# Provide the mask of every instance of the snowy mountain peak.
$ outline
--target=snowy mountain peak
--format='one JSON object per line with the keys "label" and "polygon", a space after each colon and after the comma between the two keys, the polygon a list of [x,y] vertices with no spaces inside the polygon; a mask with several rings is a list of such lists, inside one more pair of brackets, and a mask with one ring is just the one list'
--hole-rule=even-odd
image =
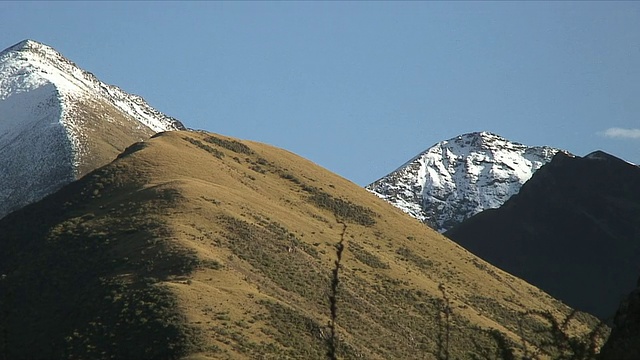
{"label": "snowy mountain peak", "polygon": [[443,143],[453,142],[458,145],[463,146],[467,145],[472,148],[480,148],[490,150],[522,149],[527,147],[525,145],[515,142],[510,141],[494,133],[484,131],[482,132],[475,132],[461,135],[456,137],[456,138],[445,141]]}
{"label": "snowy mountain peak", "polygon": [[63,95],[72,95],[76,97],[91,97],[100,96],[108,99],[113,104],[145,126],[156,132],[183,129],[183,125],[175,119],[165,115],[149,106],[141,97],[126,93],[116,86],[108,85],[100,81],[92,74],[81,69],[54,49],[48,46],[33,40],[25,40],[0,53],[0,100],[13,91],[20,91],[22,87],[32,88],[38,87],[44,83],[51,83]]}
{"label": "snowy mountain peak", "polygon": [[37,41],[30,39],[26,39],[0,52],[0,56],[8,52],[22,52],[26,51],[37,52],[42,56],[48,56],[52,58],[63,58],[63,56],[53,48],[47,45]]}
{"label": "snowy mountain peak", "polygon": [[36,41],[30,39],[26,39],[12,46],[5,50],[6,51],[14,51],[31,50],[40,48],[45,47],[48,49],[53,50],[53,49],[43,44]]}
{"label": "snowy mountain peak", "polygon": [[24,40],[0,52],[0,157],[0,218],[10,211],[37,200],[54,191],[64,184],[112,160],[121,151],[134,142],[145,140],[156,132],[183,129],[183,125],[177,120],[154,109],[139,96],[126,93],[118,87],[103,83],[92,74],[82,69],[51,47],[33,40]]}
{"label": "snowy mountain peak", "polygon": [[443,232],[482,210],[498,207],[518,191],[537,169],[551,160],[554,155],[561,150],[543,146],[528,146],[508,140],[498,135],[488,132],[475,132],[465,134],[437,143],[418,155],[390,174],[367,186],[368,190],[437,230]]}
{"label": "snowy mountain peak", "polygon": [[490,144],[495,141],[500,141],[504,143],[509,142],[503,138],[496,134],[490,133],[492,132],[483,131],[481,132],[474,132],[458,136],[461,138],[467,138],[475,141],[480,144]]}

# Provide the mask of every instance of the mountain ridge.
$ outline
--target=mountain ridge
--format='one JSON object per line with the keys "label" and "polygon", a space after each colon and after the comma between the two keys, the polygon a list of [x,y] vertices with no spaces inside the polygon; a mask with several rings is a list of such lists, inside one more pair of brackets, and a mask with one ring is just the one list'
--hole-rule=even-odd
{"label": "mountain ridge", "polygon": [[9,212],[41,198],[69,182],[110,161],[132,143],[146,139],[158,131],[185,129],[182,123],[152,108],[140,96],[128,94],[117,87],[103,83],[92,74],[80,68],[51,47],[32,40],[24,40],[0,52],[0,147],[2,153],[0,163],[0,218]]}
{"label": "mountain ridge", "polygon": [[[531,285],[487,263],[353,183],[287,151],[262,144],[199,131],[183,131],[182,123],[151,108],[142,98],[103,83],[49,46],[27,39],[0,53],[0,169],[9,171],[0,172],[0,205],[12,204],[0,212],[0,357],[13,359],[58,358],[284,358],[325,359],[331,353],[345,359],[365,358],[376,359],[401,358],[469,359],[536,354],[546,359],[580,353],[593,359],[609,330],[590,315],[574,310]],[[485,132],[475,134],[478,147],[503,139]],[[479,171],[488,158],[477,158],[472,167]]]}
{"label": "mountain ridge", "polygon": [[640,248],[636,241],[640,234],[640,168],[614,156],[598,150],[584,157],[573,157],[560,153],[544,166],[522,187],[520,192],[499,208],[479,213],[444,234],[477,255],[497,266],[538,286],[570,305],[608,320],[612,318],[620,298],[633,289],[637,275],[637,264]]}
{"label": "mountain ridge", "polygon": [[545,146],[528,146],[508,140],[490,132],[475,132],[461,135],[438,143],[417,155],[394,171],[365,188],[440,232],[444,232],[471,216],[483,210],[498,207],[518,191],[522,184],[528,180],[535,171],[550,160],[555,153],[566,151]]}
{"label": "mountain ridge", "polygon": [[[7,55],[12,52],[37,54],[41,58],[52,65],[66,75],[72,76],[62,76],[67,82],[85,90],[95,91],[100,88],[104,93],[111,95],[117,101],[121,101],[117,106],[131,115],[133,115],[142,123],[156,132],[162,131],[184,129],[184,125],[174,118],[168,116],[152,108],[138,95],[129,94],[125,92],[117,86],[105,84],[101,81],[93,74],[80,68],[73,62],[65,57],[55,49],[49,46],[31,39],[26,39],[0,52],[0,56]],[[44,72],[53,78],[49,80],[57,87],[62,88],[63,92],[77,90],[70,86],[65,87],[62,81],[54,81],[62,79],[53,79],[57,74],[53,74]],[[135,108],[137,104],[140,108]]]}

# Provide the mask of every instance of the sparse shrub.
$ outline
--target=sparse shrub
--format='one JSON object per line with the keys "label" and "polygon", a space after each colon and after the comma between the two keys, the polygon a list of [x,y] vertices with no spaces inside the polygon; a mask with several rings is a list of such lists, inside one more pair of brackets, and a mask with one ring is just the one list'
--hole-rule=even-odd
{"label": "sparse shrub", "polygon": [[279,174],[281,178],[288,180],[295,184],[299,185],[302,184],[302,181],[293,175],[289,173],[285,172],[280,172]]}
{"label": "sparse shrub", "polygon": [[415,265],[419,268],[423,270],[430,270],[433,265],[433,261],[424,258],[414,253],[408,248],[404,247],[400,247],[396,252],[401,259],[409,261]]}
{"label": "sparse shrub", "polygon": [[219,270],[223,268],[223,265],[219,262],[215,260],[200,260],[199,262],[199,266],[202,267],[215,270]]}
{"label": "sparse shrub", "polygon": [[371,210],[365,207],[353,203],[347,200],[336,198],[318,188],[309,186],[303,186],[303,190],[310,194],[309,199],[313,204],[321,208],[329,210],[333,212],[336,218],[351,222],[365,226],[371,226],[375,224],[375,213]]}
{"label": "sparse shrub", "polygon": [[203,143],[199,140],[188,137],[183,137],[183,139],[210,153],[216,157],[220,159],[224,158],[224,153],[219,150],[212,147]]}
{"label": "sparse shrub", "polygon": [[208,136],[203,139],[206,142],[217,145],[219,146],[237,153],[240,153],[248,155],[252,155],[254,152],[247,146],[238,141],[234,140],[227,140],[223,139],[213,136]]}
{"label": "sparse shrub", "polygon": [[[554,354],[553,358],[559,360],[596,360],[598,357],[597,352],[604,342],[609,333],[608,328],[604,323],[598,322],[589,333],[581,336],[576,336],[570,335],[569,330],[572,321],[576,320],[583,316],[583,313],[573,309],[564,319],[559,320],[548,311],[528,311],[521,314],[521,319],[532,318],[542,322],[543,324],[543,332],[547,339],[538,344],[538,348],[543,354],[535,353],[529,354],[523,346],[525,354],[531,357],[531,359],[538,359],[545,356],[539,356],[550,353]],[[525,336],[521,332],[521,337]]]}
{"label": "sparse shrub", "polygon": [[261,166],[257,165],[251,165],[249,168],[254,171],[259,173],[264,174],[266,173],[266,169],[265,171]]}
{"label": "sparse shrub", "polygon": [[349,248],[352,255],[359,261],[367,265],[372,268],[381,269],[388,269],[390,265],[382,261],[375,255],[365,250],[363,247],[356,243],[351,241],[347,244],[349,244]]}

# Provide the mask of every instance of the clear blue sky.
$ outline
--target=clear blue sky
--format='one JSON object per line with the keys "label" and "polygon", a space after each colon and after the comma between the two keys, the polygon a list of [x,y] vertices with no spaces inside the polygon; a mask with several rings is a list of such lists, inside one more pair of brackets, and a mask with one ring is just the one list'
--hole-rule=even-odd
{"label": "clear blue sky", "polygon": [[336,2],[0,2],[0,49],[29,38],[51,45],[73,61],[102,80],[144,97],[153,106],[191,127],[271,144],[297,153],[363,186],[388,173],[434,143],[468,132],[486,130],[529,145],[548,145],[562,148],[582,156],[598,148],[640,165],[640,2]]}

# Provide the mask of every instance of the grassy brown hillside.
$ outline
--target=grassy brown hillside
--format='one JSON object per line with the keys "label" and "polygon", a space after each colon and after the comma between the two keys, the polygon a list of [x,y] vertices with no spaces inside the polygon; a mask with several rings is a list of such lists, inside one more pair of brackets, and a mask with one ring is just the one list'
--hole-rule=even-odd
{"label": "grassy brown hillside", "polygon": [[[525,355],[543,358],[586,358],[598,348],[609,329],[597,327],[594,317],[573,311],[531,285],[497,269],[358,186],[290,152],[262,144],[207,133],[178,131],[158,135],[149,141],[132,146],[114,162],[91,173],[44,200],[5,217],[0,224],[0,359],[67,358],[321,359],[335,346],[337,359],[508,359]],[[332,297],[337,318],[332,326]],[[338,283],[334,278],[339,251]]]}
{"label": "grassy brown hillside", "polygon": [[110,162],[126,148],[136,142],[144,140],[156,133],[119,109],[99,98],[84,98],[68,102],[72,108],[71,112],[77,125],[83,130],[79,134],[80,147],[83,151],[78,154],[78,178],[93,170]]}

